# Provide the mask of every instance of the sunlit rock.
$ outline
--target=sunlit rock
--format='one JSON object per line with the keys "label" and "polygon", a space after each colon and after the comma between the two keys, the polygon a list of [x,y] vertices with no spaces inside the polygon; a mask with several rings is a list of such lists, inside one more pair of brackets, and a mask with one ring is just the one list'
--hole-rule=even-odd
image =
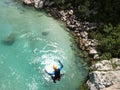
{"label": "sunlit rock", "polygon": [[34,5],[35,8],[43,8],[45,0],[24,0],[24,4],[29,5]]}
{"label": "sunlit rock", "polygon": [[95,71],[93,71],[89,73],[89,77],[87,83],[90,90],[118,90],[116,89],[120,88],[120,68],[119,70],[120,64],[120,59],[114,58],[110,60],[106,60],[100,61],[97,63],[93,65],[92,66],[91,68]]}
{"label": "sunlit rock", "polygon": [[43,0],[34,0],[35,5],[34,3],[35,8],[43,8],[44,2]]}
{"label": "sunlit rock", "polygon": [[104,60],[100,62],[95,64],[96,65],[91,66],[96,70],[113,70],[113,69],[111,61],[105,60]]}
{"label": "sunlit rock", "polygon": [[73,10],[70,10],[68,13],[71,15],[73,15]]}
{"label": "sunlit rock", "polygon": [[33,5],[34,3],[34,1],[32,0],[24,0],[23,3],[29,5]]}
{"label": "sunlit rock", "polygon": [[94,47],[89,47],[88,51],[89,49],[89,54],[97,54],[98,53]]}
{"label": "sunlit rock", "polygon": [[103,71],[104,72],[94,71],[90,73],[89,76],[90,77],[88,83],[87,81],[88,85],[89,87],[90,85],[90,90],[99,90],[109,86],[113,84],[112,83],[110,79],[107,75],[107,73]]}
{"label": "sunlit rock", "polygon": [[99,60],[100,58],[98,54],[95,54],[93,58],[95,60]]}

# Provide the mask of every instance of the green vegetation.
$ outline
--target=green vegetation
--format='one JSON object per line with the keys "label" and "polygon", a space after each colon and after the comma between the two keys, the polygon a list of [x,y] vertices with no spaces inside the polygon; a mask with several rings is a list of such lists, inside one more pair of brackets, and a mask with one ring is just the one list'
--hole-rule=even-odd
{"label": "green vegetation", "polygon": [[105,25],[103,29],[99,30],[101,29],[99,29],[94,32],[93,31],[90,33],[90,37],[93,38],[97,38],[95,39],[99,40],[98,50],[99,50],[101,57],[101,59],[109,59],[113,57],[117,57],[120,58],[120,24],[116,25],[118,26],[114,26],[110,24],[109,25]]}
{"label": "green vegetation", "polygon": [[98,40],[99,40],[99,42],[98,49],[101,56],[101,59],[109,59],[115,57],[116,57],[120,58],[120,16],[119,18],[120,10],[120,1],[118,0],[50,0],[55,2],[55,7],[57,5],[59,10],[59,8],[64,9],[72,9],[74,10],[74,14],[79,18],[84,21],[85,20],[92,22],[101,23],[103,24],[101,25],[99,25],[97,29],[93,31],[91,31],[89,36],[90,38],[94,38]]}
{"label": "green vegetation", "polygon": [[58,8],[68,9],[72,9],[76,12],[74,13],[78,16],[77,17],[84,19],[82,18],[86,19],[86,18],[92,21],[100,22],[113,23],[111,24],[119,23],[120,21],[119,15],[120,11],[120,1],[116,0],[103,0],[105,1],[101,0],[50,0],[55,2],[55,4],[53,4],[58,6]]}

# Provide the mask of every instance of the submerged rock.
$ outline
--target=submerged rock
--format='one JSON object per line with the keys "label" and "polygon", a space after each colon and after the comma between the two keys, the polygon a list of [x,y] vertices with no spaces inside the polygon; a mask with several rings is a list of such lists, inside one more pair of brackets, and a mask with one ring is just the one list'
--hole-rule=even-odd
{"label": "submerged rock", "polygon": [[49,34],[49,31],[45,31],[41,33],[43,34],[42,35],[46,36],[47,35]]}
{"label": "submerged rock", "polygon": [[15,41],[15,33],[14,35],[13,33],[9,35],[6,39],[2,41],[4,43],[2,44],[8,45],[12,45]]}

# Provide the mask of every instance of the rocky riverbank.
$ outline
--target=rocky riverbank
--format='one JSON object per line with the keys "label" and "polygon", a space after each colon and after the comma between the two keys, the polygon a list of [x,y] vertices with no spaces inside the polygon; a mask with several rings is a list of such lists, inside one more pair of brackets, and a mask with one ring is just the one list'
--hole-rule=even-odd
{"label": "rocky riverbank", "polygon": [[[58,9],[55,7],[50,7],[55,3],[48,0],[24,0],[24,4],[31,5],[35,7],[36,8],[43,8],[54,17],[59,19],[63,21],[69,29],[70,32],[74,32],[76,37],[77,37],[78,41],[78,42],[80,49],[87,51],[89,55],[92,59],[93,60],[99,60],[99,56],[97,51],[96,48],[98,44],[98,41],[94,39],[90,39],[89,36],[89,31],[97,28],[97,23],[91,23],[86,21],[82,21],[82,23],[80,19],[79,19],[74,15],[74,11],[72,9],[68,10],[64,10]],[[104,60],[97,63],[93,65],[92,64],[91,70],[92,68],[92,72],[89,73],[89,75],[87,83],[90,89],[91,90],[116,90],[120,89],[120,59],[114,59],[110,60]]]}
{"label": "rocky riverbank", "polygon": [[78,38],[79,47],[83,50],[87,51],[90,54],[88,55],[92,57],[91,58],[95,60],[98,59],[99,59],[99,57],[98,53],[96,49],[97,44],[98,46],[98,41],[94,39],[90,39],[88,36],[89,33],[87,32],[89,31],[97,28],[97,23],[92,23],[84,21],[85,22],[80,22],[80,20],[74,15],[74,11],[72,10],[59,10],[55,7],[49,7],[55,3],[53,2],[48,1],[50,0],[24,0],[24,4],[31,5],[35,7],[36,8],[41,8],[45,7],[44,9],[54,17],[58,18],[64,22],[65,22],[66,26],[70,29],[69,30],[74,32],[76,37]]}

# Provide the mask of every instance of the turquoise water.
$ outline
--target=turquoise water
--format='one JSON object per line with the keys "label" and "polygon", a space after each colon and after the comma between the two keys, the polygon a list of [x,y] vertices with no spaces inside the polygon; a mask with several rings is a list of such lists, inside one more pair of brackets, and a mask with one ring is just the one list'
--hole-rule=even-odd
{"label": "turquoise water", "polygon": [[[79,90],[79,87],[82,83],[85,78],[87,74],[86,66],[81,63],[82,62],[83,62],[81,58],[75,56],[74,52],[71,47],[72,41],[71,43],[71,38],[68,33],[64,30],[65,28],[61,23],[48,16],[43,12],[37,11],[29,7],[23,7],[20,2],[20,4],[15,2],[12,0],[0,0],[0,90]],[[61,60],[62,64],[63,63],[64,67],[61,72],[61,73],[65,73],[61,80],[54,84],[50,77],[44,71],[45,68],[51,70],[53,64],[58,64],[56,60]]]}

